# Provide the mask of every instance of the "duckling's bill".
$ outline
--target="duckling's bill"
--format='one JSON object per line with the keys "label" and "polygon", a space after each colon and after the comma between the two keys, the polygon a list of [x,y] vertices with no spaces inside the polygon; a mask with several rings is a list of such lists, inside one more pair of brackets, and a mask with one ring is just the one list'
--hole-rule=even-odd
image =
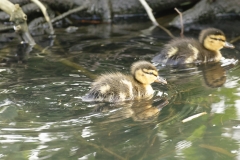
{"label": "duckling's bill", "polygon": [[232,44],[228,42],[225,42],[225,43],[224,47],[227,48],[234,48],[236,47]]}
{"label": "duckling's bill", "polygon": [[155,82],[163,84],[167,84],[167,83],[166,79],[162,78],[163,77],[158,76],[156,80],[153,82]]}

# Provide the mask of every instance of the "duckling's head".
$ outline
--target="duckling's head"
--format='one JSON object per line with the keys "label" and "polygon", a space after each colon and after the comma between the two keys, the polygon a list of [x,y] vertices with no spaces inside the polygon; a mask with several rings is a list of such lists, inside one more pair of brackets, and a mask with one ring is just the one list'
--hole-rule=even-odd
{"label": "duckling's head", "polygon": [[228,42],[227,43],[226,38],[224,34],[221,30],[213,28],[210,28],[202,30],[199,36],[199,40],[201,44],[202,43],[205,48],[212,51],[218,51],[224,47],[229,48],[234,48],[234,46]]}
{"label": "duckling's head", "polygon": [[158,72],[156,68],[150,63],[146,61],[139,61],[134,63],[133,63],[131,67],[131,72],[135,79],[141,83],[145,85],[148,85],[154,82],[162,83],[163,84],[167,84],[167,81],[161,77],[158,76]]}

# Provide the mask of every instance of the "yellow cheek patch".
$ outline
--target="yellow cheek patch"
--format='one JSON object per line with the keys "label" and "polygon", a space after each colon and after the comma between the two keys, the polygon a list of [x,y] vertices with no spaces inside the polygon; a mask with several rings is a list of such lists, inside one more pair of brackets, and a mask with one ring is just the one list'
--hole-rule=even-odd
{"label": "yellow cheek patch", "polygon": [[209,35],[211,36],[207,36],[206,39],[205,39],[203,44],[205,48],[207,48],[209,50],[217,52],[224,47],[226,43],[225,40],[226,40],[225,36],[221,35]]}

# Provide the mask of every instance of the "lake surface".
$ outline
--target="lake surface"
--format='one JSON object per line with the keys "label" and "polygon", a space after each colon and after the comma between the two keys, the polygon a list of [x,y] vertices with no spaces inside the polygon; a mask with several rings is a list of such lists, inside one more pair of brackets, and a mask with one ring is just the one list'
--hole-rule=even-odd
{"label": "lake surface", "polygon": [[[169,85],[165,86],[154,83],[153,87],[156,92],[152,100],[133,101],[119,104],[92,102],[82,102],[81,97],[90,89],[90,85],[96,76],[108,72],[120,71],[124,73],[129,73],[129,68],[132,63],[138,60],[150,60],[170,38],[160,29],[151,27],[151,23],[131,23],[133,24],[110,25],[105,24],[80,26],[76,32],[68,33],[63,29],[56,29],[56,39],[51,39],[46,35],[34,35],[37,45],[32,49],[20,44],[17,39],[1,44],[0,91],[0,159],[9,160],[34,160],[38,159],[65,160],[111,160],[115,159],[148,160],[170,160],[174,159],[181,160],[203,160],[210,159],[223,160],[240,159],[240,74],[240,65],[238,61],[239,57],[240,41],[234,43],[235,49],[223,49],[222,53],[227,58],[221,63],[181,68],[158,66],[159,74],[167,79]],[[224,30],[229,40],[236,38],[240,34],[235,30]],[[185,32],[185,35],[197,38],[200,26]],[[171,28],[172,33],[179,36],[180,30]]]}

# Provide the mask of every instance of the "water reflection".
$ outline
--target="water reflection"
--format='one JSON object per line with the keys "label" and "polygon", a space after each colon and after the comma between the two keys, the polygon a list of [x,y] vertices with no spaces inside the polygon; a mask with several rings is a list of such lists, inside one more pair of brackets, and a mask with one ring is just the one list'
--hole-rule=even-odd
{"label": "water reflection", "polygon": [[202,69],[202,72],[204,80],[206,85],[213,88],[220,87],[225,83],[227,78],[226,77],[226,72],[224,68],[222,67],[220,63],[215,63],[217,64],[212,64],[204,65]]}
{"label": "water reflection", "polygon": [[0,108],[0,121],[4,121],[9,122],[13,121],[15,117],[16,119],[17,115],[17,107],[13,102],[8,99],[4,99],[6,100],[1,101]]}
{"label": "water reflection", "polygon": [[[129,101],[120,103],[108,104],[105,103],[99,104],[98,103],[94,109],[94,112],[101,112],[107,114],[107,120],[104,121],[104,123],[107,123],[119,121],[129,118],[131,118],[135,121],[141,121],[150,122],[155,119],[156,119],[160,112],[162,108],[166,106],[169,103],[167,99],[161,99],[156,102],[155,100],[155,104],[156,106],[153,106],[153,102],[152,99],[149,100],[147,99],[139,101]],[[157,102],[158,104],[157,106],[156,104]]]}
{"label": "water reflection", "polygon": [[[203,83],[205,87],[213,88],[217,88],[223,86],[227,80],[227,76],[226,72],[236,66],[238,62],[238,60],[232,59],[225,59],[224,62],[216,63],[208,63],[199,65],[191,64],[186,65],[182,66],[157,66],[161,71],[162,72],[163,71],[168,72],[168,79],[174,83],[180,83],[182,84],[191,83],[191,79],[200,75]],[[177,78],[181,77],[181,79]]]}

